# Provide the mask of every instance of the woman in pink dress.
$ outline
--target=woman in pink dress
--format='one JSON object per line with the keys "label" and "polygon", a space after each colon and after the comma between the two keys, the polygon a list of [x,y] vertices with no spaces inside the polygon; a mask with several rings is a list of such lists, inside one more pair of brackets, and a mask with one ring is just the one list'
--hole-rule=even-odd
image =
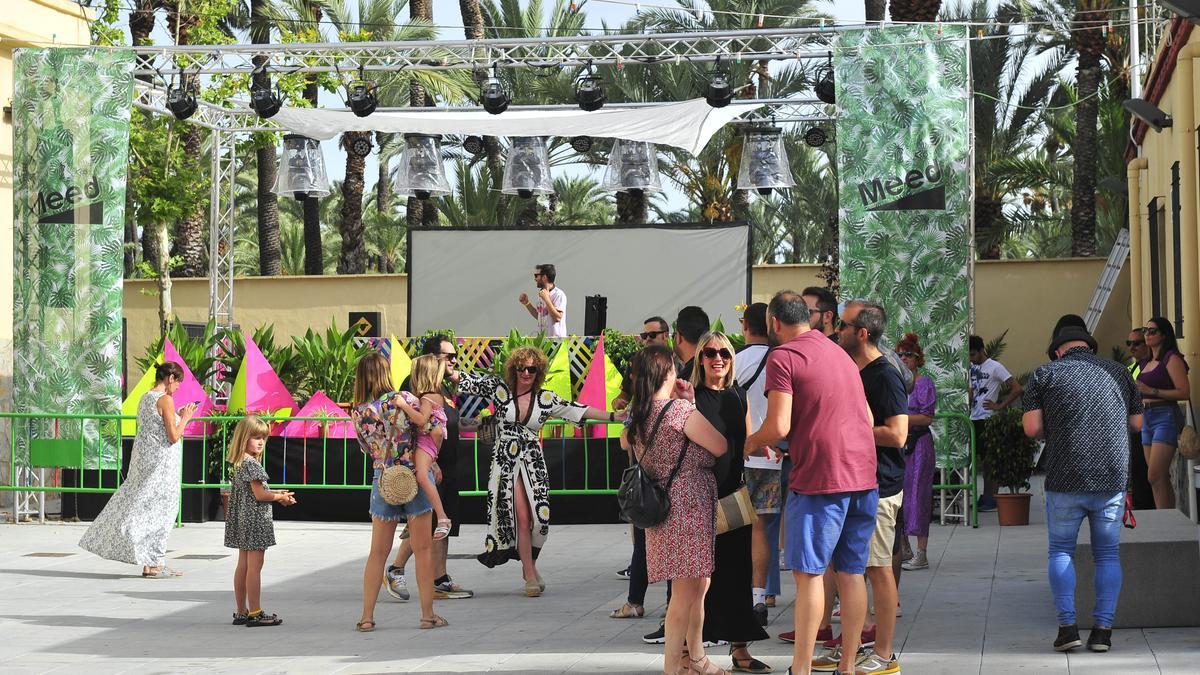
{"label": "woman in pink dress", "polygon": [[[690,384],[677,380],[671,351],[663,346],[649,346],[637,355],[632,364],[633,394],[628,408],[629,424],[622,436],[622,447],[633,447],[635,459],[665,487],[668,483],[671,505],[667,521],[646,530],[648,581],[673,580],[672,596],[665,623],[664,672],[679,674],[692,670],[709,675],[725,673],[710,662],[703,649],[704,598],[714,566],[716,483],[712,470],[716,458],[727,451],[727,440],[694,408],[694,392]],[[685,638],[689,652],[684,651]]]}

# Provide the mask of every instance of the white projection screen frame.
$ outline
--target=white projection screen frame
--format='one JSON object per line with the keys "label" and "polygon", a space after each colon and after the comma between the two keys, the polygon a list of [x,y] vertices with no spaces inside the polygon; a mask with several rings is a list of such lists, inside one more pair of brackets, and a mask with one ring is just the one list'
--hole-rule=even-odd
{"label": "white projection screen frame", "polygon": [[514,328],[524,335],[537,333],[537,322],[517,301],[523,291],[536,303],[532,273],[536,264],[554,263],[557,273],[556,284],[567,294],[567,334],[584,335],[586,296],[599,295],[607,298],[607,327],[626,333],[641,332],[643,319],[657,314],[671,321],[682,306],[700,305],[714,321],[720,318],[727,329],[736,331],[739,312],[734,308],[750,298],[752,229],[745,222],[725,225],[678,225],[512,228],[412,228],[408,235],[408,334],[416,337],[430,330],[452,329],[459,337],[506,336]]}

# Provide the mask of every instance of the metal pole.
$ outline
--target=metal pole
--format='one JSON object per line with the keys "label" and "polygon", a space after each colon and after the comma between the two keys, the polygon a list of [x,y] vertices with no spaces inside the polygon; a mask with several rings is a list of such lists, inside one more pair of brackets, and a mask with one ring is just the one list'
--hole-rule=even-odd
{"label": "metal pole", "polygon": [[1139,13],[1138,0],[1129,0],[1129,15],[1128,19],[1130,39],[1130,90],[1131,98],[1140,98],[1142,86],[1142,71],[1138,15]]}

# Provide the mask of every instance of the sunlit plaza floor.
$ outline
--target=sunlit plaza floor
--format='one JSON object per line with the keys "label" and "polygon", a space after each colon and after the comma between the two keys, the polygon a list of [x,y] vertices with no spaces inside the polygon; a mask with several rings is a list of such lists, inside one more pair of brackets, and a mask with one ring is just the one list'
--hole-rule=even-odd
{"label": "sunlit plaza floor", "polygon": [[[264,578],[264,607],[286,619],[281,627],[249,630],[231,625],[231,577],[237,553],[222,547],[222,523],[180,527],[171,534],[169,563],[187,574],[172,580],[142,580],[134,567],[95,558],[75,546],[87,524],[0,525],[0,672],[240,672],[601,673],[661,672],[661,646],[643,644],[640,636],[656,629],[666,596],[662,584],[651,587],[645,619],[612,620],[607,613],[622,603],[628,585],[613,574],[628,563],[630,547],[626,526],[554,526],[539,565],[548,589],[540,599],[525,598],[518,565],[488,570],[470,557],[481,547],[483,526],[466,526],[451,547],[450,571],[459,583],[476,591],[474,599],[439,601],[436,610],[450,620],[450,627],[419,631],[416,598],[402,604],[381,593],[377,632],[362,635],[353,631],[360,612],[362,567],[370,535],[366,525],[277,523],[278,545],[268,552]],[[1055,619],[1045,575],[1045,531],[1039,497],[1034,498],[1032,526],[997,528],[994,514],[984,514],[980,528],[933,525],[929,550],[931,569],[904,573],[900,590],[903,613],[898,625],[896,647],[904,673],[1196,673],[1200,628],[1117,630],[1111,653],[1054,653]],[[790,662],[791,646],[774,638],[792,626],[792,583],[785,572],[785,591],[770,619],[771,640],[752,645],[753,654],[782,673]],[[729,668],[725,648],[716,648],[714,661]]]}

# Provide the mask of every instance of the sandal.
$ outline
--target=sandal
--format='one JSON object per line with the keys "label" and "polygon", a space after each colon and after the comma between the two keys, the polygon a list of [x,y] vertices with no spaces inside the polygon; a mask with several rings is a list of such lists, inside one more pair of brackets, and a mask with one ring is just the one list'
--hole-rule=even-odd
{"label": "sandal", "polygon": [[449,625],[449,622],[445,618],[435,614],[430,618],[424,618],[420,619],[420,629],[430,629],[442,627]]}
{"label": "sandal", "polygon": [[235,612],[234,611],[232,625],[245,625],[249,615],[241,613]]}
{"label": "sandal", "polygon": [[768,608],[772,608],[776,607],[776,596],[772,595],[767,595],[764,603]]}
{"label": "sandal", "polygon": [[366,633],[375,631],[376,623],[373,619],[368,619],[356,623],[356,631]]}
{"label": "sandal", "polygon": [[690,667],[691,671],[705,675],[729,675],[729,672],[722,669],[714,665],[707,655],[699,659],[690,659]]}
{"label": "sandal", "polygon": [[160,567],[157,571],[148,573],[143,571],[142,578],[157,579],[174,578],[183,576],[183,573],[166,567]]}
{"label": "sandal", "polygon": [[435,541],[444,539],[448,537],[452,528],[452,519],[437,519],[437,526],[433,532],[433,539]]}
{"label": "sandal", "polygon": [[531,581],[526,579],[524,587],[525,593],[527,597],[539,597],[542,592],[542,588],[536,580]]}
{"label": "sandal", "polygon": [[643,618],[645,611],[643,605],[639,605],[626,602],[621,608],[612,611],[609,615],[610,618],[618,619],[633,618]]}
{"label": "sandal", "polygon": [[740,658],[734,655],[734,652],[739,649],[745,649],[749,646],[744,644],[737,645],[731,644],[729,652],[733,665],[731,672],[741,672],[762,674],[763,673],[770,673],[774,671],[769,665],[752,657],[744,658]]}
{"label": "sandal", "polygon": [[256,627],[278,626],[283,623],[283,620],[275,614],[267,614],[264,612],[259,612],[261,613],[248,615],[246,621],[245,626],[249,628]]}

